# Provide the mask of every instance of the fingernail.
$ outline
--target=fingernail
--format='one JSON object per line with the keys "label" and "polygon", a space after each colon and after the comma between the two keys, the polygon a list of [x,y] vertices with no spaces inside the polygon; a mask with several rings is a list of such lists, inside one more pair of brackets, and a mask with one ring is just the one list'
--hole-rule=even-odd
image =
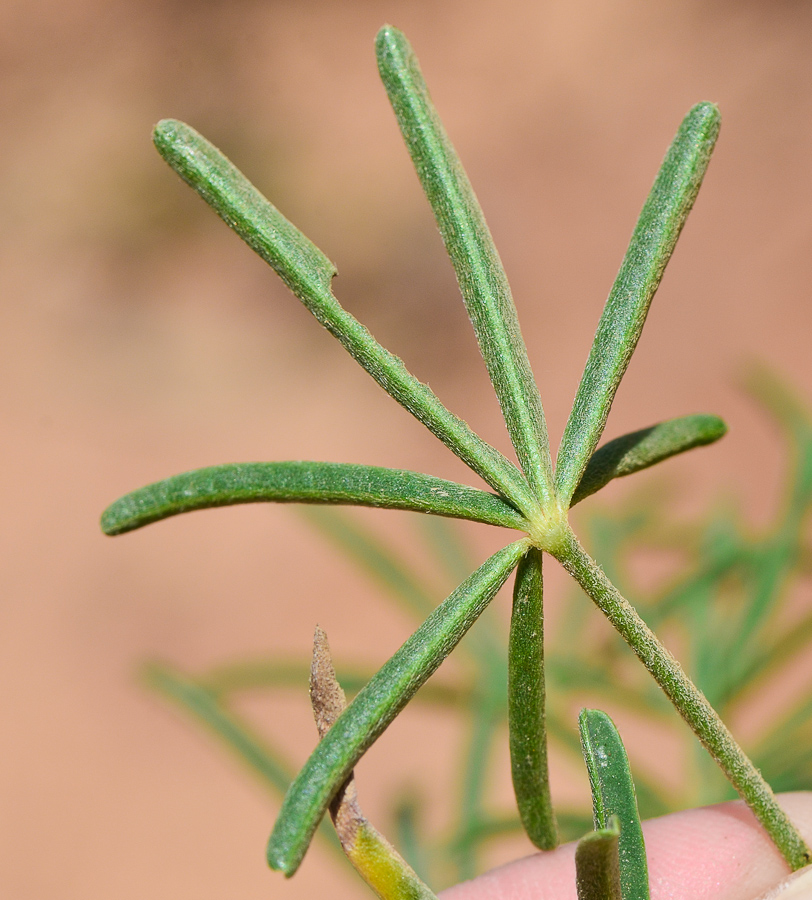
{"label": "fingernail", "polygon": [[761,900],[796,900],[812,900],[812,866],[808,866],[794,874],[788,879],[759,899]]}

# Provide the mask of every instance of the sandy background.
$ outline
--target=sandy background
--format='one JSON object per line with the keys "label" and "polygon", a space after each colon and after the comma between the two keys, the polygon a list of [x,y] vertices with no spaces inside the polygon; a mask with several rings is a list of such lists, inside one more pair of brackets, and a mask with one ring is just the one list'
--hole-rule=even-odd
{"label": "sandy background", "polygon": [[[351,875],[314,856],[290,884],[266,871],[262,852],[276,806],[243,771],[135,683],[138,662],[159,655],[193,671],[245,654],[306,652],[316,620],[327,629],[337,653],[379,664],[395,649],[410,627],[288,508],[242,508],[197,514],[111,541],[97,531],[99,511],[122,492],[178,471],[225,461],[302,458],[365,462],[421,470],[472,482],[463,466],[382,393],[313,322],[275,277],[168,170],[150,146],[150,126],[165,115],[185,119],[220,145],[339,266],[338,297],[451,406],[500,449],[508,445],[448,265],[377,78],[371,42],[386,20],[406,30],[421,59],[433,95],[479,194],[510,277],[554,440],[559,437],[604,299],[659,162],[683,114],[699,99],[718,101],[725,118],[717,153],[609,422],[610,436],[688,411],[714,411],[729,420],[732,434],[718,447],[670,466],[688,508],[700,509],[720,493],[738,495],[756,523],[775,503],[780,461],[775,435],[735,386],[742,364],[763,358],[811,397],[812,277],[812,7],[800,1],[680,2],[541,0],[534,2],[181,2],[5,0],[0,6],[0,229],[0,394],[4,439],[0,447],[3,733],[0,757],[0,894],[15,899],[310,898],[328,882],[333,898],[365,896]],[[447,722],[408,714],[362,768],[371,813],[391,800],[394,758],[399,786],[430,768],[435,784],[447,778],[455,737]],[[303,695],[251,708],[259,724],[282,730],[292,761],[302,762],[315,737]],[[500,539],[484,527],[469,532],[481,559]],[[395,536],[407,526],[392,514],[365,520]]]}

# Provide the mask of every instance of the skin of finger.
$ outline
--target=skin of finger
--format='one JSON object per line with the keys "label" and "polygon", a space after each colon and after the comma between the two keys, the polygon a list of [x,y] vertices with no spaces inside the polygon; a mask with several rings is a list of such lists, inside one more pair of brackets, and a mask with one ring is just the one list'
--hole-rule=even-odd
{"label": "skin of finger", "polygon": [[[789,876],[789,868],[746,806],[738,801],[701,809],[689,810],[645,822],[644,832],[648,858],[652,900],[756,900]],[[552,852],[535,854],[494,870],[472,881],[452,887],[440,895],[441,900],[577,900],[575,884],[574,844],[567,844]],[[807,841],[812,840],[812,791],[781,794],[780,803]]]}

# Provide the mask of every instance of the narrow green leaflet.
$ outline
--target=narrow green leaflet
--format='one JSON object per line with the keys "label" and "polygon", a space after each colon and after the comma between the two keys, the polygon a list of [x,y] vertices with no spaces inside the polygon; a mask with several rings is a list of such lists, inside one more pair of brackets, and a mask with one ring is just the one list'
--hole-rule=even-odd
{"label": "narrow green leaflet", "polygon": [[512,779],[520,816],[525,830],[532,843],[541,850],[553,849],[558,843],[557,829],[550,795],[545,718],[545,682],[543,648],[543,607],[542,554],[536,548],[529,550],[518,566],[515,581],[509,643],[508,710],[509,737]]}
{"label": "narrow green leaflet", "polygon": [[786,664],[802,651],[808,651],[812,635],[812,615],[807,615],[796,621],[776,636],[772,635],[768,638],[762,637],[758,647],[747,667],[742,670],[731,700],[735,700],[739,695],[779,667]]}
{"label": "narrow green leaflet", "polygon": [[[438,590],[416,571],[411,559],[396,542],[383,539],[381,534],[344,510],[334,507],[309,505],[301,507],[303,517],[312,523],[336,546],[365,573],[375,581],[391,599],[411,616],[421,621],[437,606]],[[502,651],[493,646],[493,633],[484,629],[477,629],[460,648],[460,652],[479,665]],[[450,526],[449,520],[434,516],[422,516],[418,518],[423,525],[429,523]],[[476,566],[475,561],[455,578],[449,578],[447,583],[458,584],[465,580]]]}
{"label": "narrow green leaflet", "polygon": [[477,198],[432,103],[417,60],[404,34],[390,26],[384,26],[377,35],[376,48],[380,74],[423,188],[431,206],[453,267],[516,452],[525,474],[543,505],[552,495],[552,472],[547,432],[539,393],[530,367],[509,285]]}
{"label": "narrow green leaflet", "polygon": [[263,781],[277,792],[284,793],[294,776],[290,766],[284,762],[256,735],[211,692],[191,678],[162,663],[153,663],[144,669],[144,679],[149,686],[193,715],[230,748],[261,777]]}
{"label": "narrow green leaflet", "polygon": [[713,415],[699,414],[674,419],[618,437],[600,447],[591,457],[570,502],[572,506],[606,486],[613,479],[635,473],[688,450],[713,443],[721,438],[727,432],[727,427],[721,419]]}
{"label": "narrow green leaflet", "polygon": [[510,545],[492,556],[445,600],[407,640],[352,701],[311,755],[287,793],[267,847],[267,858],[270,866],[290,876],[297,870],[314,832],[332,798],[357,762],[458,643],[495,595],[528,547],[527,540],[522,540]]}
{"label": "narrow green leaflet", "polygon": [[421,879],[426,882],[430,881],[429,873],[432,867],[432,861],[437,850],[428,835],[424,834],[420,828],[421,816],[424,804],[410,792],[408,796],[402,797],[393,810],[394,825],[396,837],[396,846],[400,847],[403,856]]}
{"label": "narrow green leaflet", "polygon": [[617,816],[610,816],[606,827],[589,833],[578,842],[575,855],[577,892],[578,900],[625,900],[622,890],[620,877],[619,854],[620,823]]}
{"label": "narrow green leaflet", "polygon": [[441,571],[452,581],[456,583],[464,579],[475,565],[475,556],[462,538],[458,528],[441,518],[428,516],[419,518],[421,534],[427,549],[436,560]]}
{"label": "narrow green leaflet", "polygon": [[812,746],[809,734],[812,717],[812,698],[802,696],[787,712],[780,715],[771,725],[768,732],[759,737],[756,748],[757,755],[766,762],[766,766],[775,771],[781,772],[782,764],[787,765],[783,775],[794,779],[794,786],[778,788],[782,790],[808,789],[797,784],[800,779],[803,783],[805,773],[797,768],[804,761],[808,760]]}
{"label": "narrow green leaflet", "polygon": [[[304,662],[294,660],[286,661],[262,658],[254,660],[243,660],[210,669],[194,679],[194,683],[207,692],[216,700],[240,693],[254,693],[267,689],[291,689],[299,692],[303,684],[307,684],[308,666]],[[464,707],[472,702],[471,691],[465,687],[432,682],[424,686],[415,699],[420,702],[448,709]],[[358,693],[368,682],[374,674],[374,670],[350,665],[339,667],[338,673],[342,684],[351,695]]]}
{"label": "narrow green leaflet", "polygon": [[[214,694],[194,679],[163,663],[153,662],[144,669],[143,677],[148,686],[175,704],[201,724],[243,763],[257,775],[276,797],[283,795],[293,779],[293,768],[285,761],[237,715]],[[331,828],[323,827],[318,830],[332,850],[341,854],[340,844]]]}
{"label": "narrow green leaflet", "polygon": [[806,548],[805,526],[812,503],[812,424],[808,410],[800,398],[773,374],[762,368],[755,368],[748,375],[745,384],[748,390],[770,415],[786,436],[791,463],[790,488],[786,493],[780,520],[773,531],[748,548],[748,564],[751,568],[746,577],[749,595],[737,622],[731,623],[728,629],[729,641],[725,670],[729,684],[745,682],[749,670],[763,658],[765,642],[761,633],[772,617],[776,598],[784,591],[787,577]]}
{"label": "narrow green leaflet", "polygon": [[269,264],[320,323],[336,337],[359,364],[396,400],[417,418],[492,487],[528,514],[532,514],[537,504],[524,478],[512,463],[473,432],[467,424],[447,410],[431,389],[408,372],[401,360],[383,348],[359,322],[343,309],[331,292],[331,281],[336,271],[334,264],[270,203],[220,151],[187,124],[165,119],[156,126],[153,137],[156,148],[167,162],[257,254]]}
{"label": "narrow green leaflet", "polygon": [[567,506],[601,435],[618,386],[636,346],[652,299],[701,184],[718,134],[720,119],[718,109],[711,103],[701,103],[694,107],[685,118],[667,154],[640,216],[619,272],[606,303],[559,449],[555,477],[556,489],[560,501]]}
{"label": "narrow green leaflet", "polygon": [[[474,677],[476,690],[468,710],[469,721],[466,744],[458,764],[459,802],[455,832],[450,839],[454,844],[455,881],[469,880],[477,875],[477,848],[474,842],[459,839],[487,815],[485,799],[488,781],[488,763],[492,759],[495,744],[505,713],[504,666],[491,655],[489,660],[480,656]],[[483,630],[488,631],[487,627],[476,630],[481,634]]]}
{"label": "narrow green leaflet", "polygon": [[788,388],[763,371],[750,389],[776,421],[788,439],[792,469],[792,488],[785,499],[781,522],[774,532],[752,551],[752,571],[749,576],[750,597],[739,622],[732,628],[729,656],[729,667],[738,681],[754,659],[762,654],[763,641],[759,633],[771,619],[775,599],[783,589],[788,575],[807,545],[805,527],[812,502],[812,426],[807,409]]}
{"label": "narrow green leaflet", "polygon": [[798,450],[812,439],[812,422],[807,404],[785,382],[769,369],[761,365],[753,365],[745,374],[742,385],[747,391],[775,421],[784,432],[791,443]]}
{"label": "narrow green leaflet", "polygon": [[[309,505],[301,508],[302,517],[313,526],[363,572],[382,589],[384,593],[411,616],[421,621],[436,607],[437,594],[414,569],[406,555],[394,543],[383,540],[380,534],[343,510],[332,507]],[[462,581],[472,571],[470,567],[455,583]],[[437,521],[433,516],[423,517],[426,521]]]}
{"label": "narrow green leaflet", "polygon": [[113,535],[133,530],[153,522],[193,510],[246,503],[267,502],[335,503],[401,509],[474,520],[491,524],[526,530],[525,520],[515,509],[496,495],[419,473],[363,465],[311,462],[268,462],[232,464],[204,468],[178,475],[139,489],[117,500],[102,514],[101,527],[106,534]]}
{"label": "narrow green leaflet", "polygon": [[649,900],[649,886],[645,847],[638,813],[636,796],[627,756],[618,732],[609,716],[599,710],[583,709],[578,717],[583,753],[589,776],[593,799],[593,810],[596,829],[610,828],[611,817],[617,816],[620,833],[618,846],[622,900]]}

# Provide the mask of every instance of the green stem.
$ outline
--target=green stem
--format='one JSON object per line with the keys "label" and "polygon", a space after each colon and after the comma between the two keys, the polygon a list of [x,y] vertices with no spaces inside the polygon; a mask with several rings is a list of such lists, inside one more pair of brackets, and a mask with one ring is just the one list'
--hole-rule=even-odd
{"label": "green stem", "polygon": [[805,842],[778,804],[772,790],[738,744],[705,697],[686,675],[678,663],[640,617],[636,611],[608,580],[596,562],[590,558],[571,531],[567,531],[556,548],[550,550],[608,619],[643,663],[680,714],[715,760],[733,786],[755,814],[792,869],[797,870],[810,862],[810,852]]}
{"label": "green stem", "polygon": [[[488,766],[501,717],[498,702],[490,685],[484,687],[484,696],[477,697],[471,708],[471,731],[464,758],[461,762],[463,769],[458,827],[458,838],[455,842],[456,881],[464,881],[474,878],[477,873],[478,842],[474,839],[465,839],[471,832],[471,826],[483,819],[483,801],[487,784]],[[489,674],[483,666],[483,673],[487,678]]]}

